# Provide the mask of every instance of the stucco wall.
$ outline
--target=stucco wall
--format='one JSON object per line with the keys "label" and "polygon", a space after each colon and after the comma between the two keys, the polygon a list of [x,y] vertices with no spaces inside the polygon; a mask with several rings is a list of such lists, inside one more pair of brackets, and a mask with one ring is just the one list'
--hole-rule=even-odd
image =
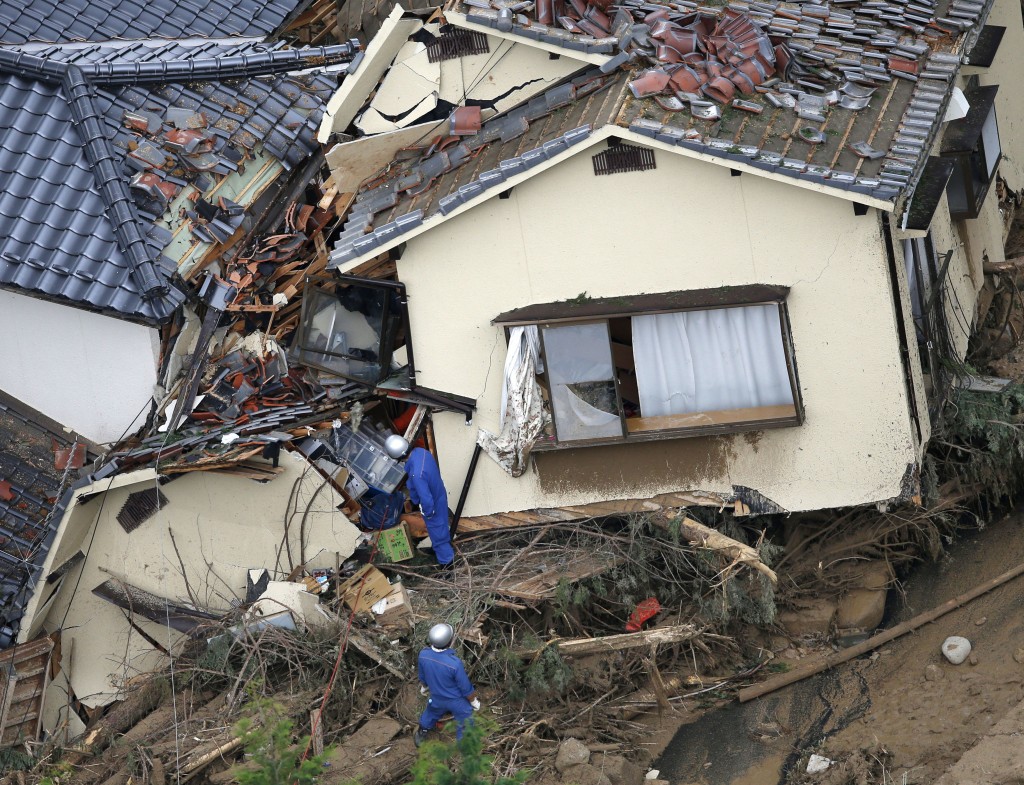
{"label": "stucco wall", "polygon": [[755,488],[787,509],[798,510],[861,503],[894,497],[914,452],[879,218],[874,210],[857,217],[850,203],[752,175],[732,177],[727,169],[659,150],[656,171],[594,177],[590,157],[604,146],[603,142],[515,188],[508,200],[493,199],[410,241],[397,269],[408,288],[418,380],[425,386],[472,397],[480,406],[470,428],[459,415],[443,414],[434,417],[440,463],[454,508],[479,428],[497,431],[505,344],[502,331],[489,323],[500,312],[530,304],[572,298],[584,291],[593,297],[759,283],[790,285],[789,309],[806,422],[800,427],[725,437],[681,439],[638,445],[596,447],[538,455],[539,469],[513,480],[487,457],[481,459],[465,511],[467,515],[646,496],[677,490],[731,491],[733,484]]}
{"label": "stucco wall", "polygon": [[0,366],[0,389],[95,442],[106,443],[138,428],[146,417],[156,378],[159,347],[158,331],[152,328],[6,291],[0,291],[0,333],[3,337],[3,362]]}
{"label": "stucco wall", "polygon": [[[248,568],[267,568],[275,580],[283,580],[293,566],[301,563],[300,522],[304,515],[305,560],[309,567],[334,567],[336,551],[344,558],[352,553],[358,531],[337,508],[342,499],[298,453],[282,453],[280,464],[285,471],[267,483],[211,472],[192,472],[159,487],[169,503],[131,533],[126,533],[116,519],[129,493],[153,487],[150,470],[115,478],[113,489],[70,511],[43,572],[44,576],[80,549],[89,553],[84,566],[68,572],[57,598],[42,618],[26,618],[21,638],[63,627],[63,655],[73,652],[74,663],[63,662],[77,696],[88,705],[102,705],[117,697],[119,685],[135,673],[163,666],[163,656],[128,625],[121,609],[91,594],[93,588],[114,577],[157,595],[188,604],[190,593],[211,610],[229,610],[233,599],[244,598]],[[181,635],[155,623],[136,618],[136,623],[164,647],[178,642]],[[102,481],[84,492],[104,491],[109,481]],[[283,546],[285,524],[291,512],[287,546]],[[180,565],[186,564],[188,587]],[[144,481],[117,486],[136,478]]]}

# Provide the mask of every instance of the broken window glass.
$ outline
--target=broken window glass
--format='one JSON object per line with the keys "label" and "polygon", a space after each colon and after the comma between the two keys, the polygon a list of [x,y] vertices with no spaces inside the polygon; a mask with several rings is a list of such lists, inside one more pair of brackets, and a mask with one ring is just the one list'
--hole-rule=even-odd
{"label": "broken window glass", "polygon": [[299,362],[363,384],[375,385],[388,373],[395,341],[402,325],[402,307],[397,288],[388,282],[369,281],[363,282],[340,281],[335,283],[325,282],[319,287],[307,286],[304,297],[302,320],[298,336]]}
{"label": "broken window glass", "polygon": [[605,322],[543,328],[542,332],[556,432],[559,441],[578,441],[622,436],[622,428],[613,369],[607,326]]}
{"label": "broken window glass", "polygon": [[620,441],[798,425],[802,419],[783,301],[745,303],[726,307],[690,307],[680,310],[610,314],[604,318],[541,324],[548,394],[557,444],[572,444],[600,440]]}

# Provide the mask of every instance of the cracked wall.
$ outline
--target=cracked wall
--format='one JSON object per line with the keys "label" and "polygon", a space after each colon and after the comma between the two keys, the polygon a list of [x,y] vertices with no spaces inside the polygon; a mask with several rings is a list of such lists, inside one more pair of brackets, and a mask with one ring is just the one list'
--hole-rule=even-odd
{"label": "cracked wall", "polygon": [[783,507],[794,511],[873,502],[898,496],[905,468],[916,459],[878,212],[857,216],[849,202],[752,175],[732,176],[726,168],[658,150],[656,171],[595,177],[590,158],[606,146],[600,142],[514,188],[509,199],[493,199],[410,241],[397,269],[409,292],[418,381],[425,386],[475,398],[479,407],[470,428],[459,415],[443,414],[434,417],[440,462],[453,508],[463,483],[478,427],[497,431],[505,349],[503,332],[489,323],[499,313],[533,303],[570,299],[583,292],[598,297],[751,284],[777,284],[791,287],[789,307],[795,353],[806,420],[800,427],[763,431],[758,437],[702,437],[661,441],[656,444],[582,448],[540,457],[529,473],[514,480],[486,457],[481,459],[464,514],[468,515],[569,505],[698,489],[729,494],[734,484],[754,488]]}

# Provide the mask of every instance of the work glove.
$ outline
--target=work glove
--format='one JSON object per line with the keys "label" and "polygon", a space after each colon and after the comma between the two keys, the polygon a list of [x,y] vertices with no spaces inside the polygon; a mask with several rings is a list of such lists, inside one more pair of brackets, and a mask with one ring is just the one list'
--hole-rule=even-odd
{"label": "work glove", "polygon": [[481,708],[481,703],[478,698],[474,698],[470,703],[473,711],[479,711]]}
{"label": "work glove", "polygon": [[429,694],[429,688],[421,683],[420,688],[420,694],[424,696],[430,695]]}

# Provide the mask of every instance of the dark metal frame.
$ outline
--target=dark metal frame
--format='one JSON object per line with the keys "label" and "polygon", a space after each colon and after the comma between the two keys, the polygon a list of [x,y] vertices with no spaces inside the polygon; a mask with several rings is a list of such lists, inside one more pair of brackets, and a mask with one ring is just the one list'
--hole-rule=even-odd
{"label": "dark metal frame", "polygon": [[[395,337],[386,329],[391,315],[391,297],[385,297],[382,318],[381,351],[377,354],[380,371],[378,378],[371,382],[343,374],[332,368],[308,360],[302,355],[310,353],[342,358],[346,356],[325,350],[313,350],[302,343],[312,315],[312,303],[316,297],[304,297],[296,338],[296,351],[300,363],[372,388],[386,377],[389,370],[392,356],[392,348],[389,344],[384,351],[384,344]],[[359,285],[387,290],[398,294],[401,323],[405,331],[408,352],[411,384],[415,389],[415,372],[413,362],[412,340],[409,325],[406,290],[404,284],[392,281],[345,275],[330,276],[306,276],[305,282],[307,289],[312,286],[315,291],[326,292],[326,286],[342,284]]]}
{"label": "dark metal frame", "polygon": [[[941,147],[941,156],[954,160],[955,166],[947,188],[947,198],[952,218],[956,220],[977,218],[992,183],[996,175],[1002,155],[995,101],[998,86],[980,86],[965,92],[970,108],[966,116],[950,123]],[[984,144],[983,129],[990,115],[995,119],[1000,150],[991,171],[987,171],[985,181],[977,189],[972,175],[971,156],[978,155],[987,163],[987,151]],[[955,210],[952,195],[954,191],[962,192],[965,206],[963,210]]]}

